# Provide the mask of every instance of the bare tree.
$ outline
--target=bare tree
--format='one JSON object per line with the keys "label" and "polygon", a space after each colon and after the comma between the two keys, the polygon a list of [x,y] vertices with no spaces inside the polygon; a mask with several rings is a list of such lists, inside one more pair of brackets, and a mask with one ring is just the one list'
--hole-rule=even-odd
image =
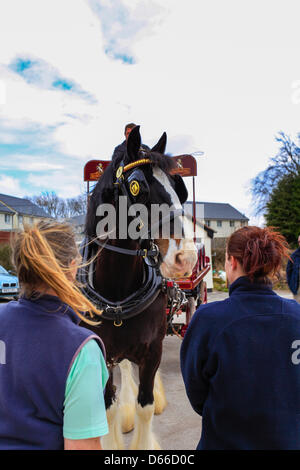
{"label": "bare tree", "polygon": [[[275,138],[280,146],[277,154],[273,157],[270,160],[269,166],[254,178],[251,183],[251,190],[253,198],[255,202],[256,210],[257,214],[262,213],[266,208],[272,192],[283,178],[287,176],[296,176],[300,175],[300,147],[295,143],[284,132],[280,132]],[[297,137],[300,142],[300,133]]]}
{"label": "bare tree", "polygon": [[60,199],[53,190],[52,192],[51,192],[46,191],[37,196],[27,197],[25,198],[28,199],[39,207],[45,210],[51,217],[55,218],[59,217],[60,211]]}
{"label": "bare tree", "polygon": [[72,217],[77,215],[81,215],[86,213],[86,199],[85,195],[80,195],[74,198],[70,198],[66,199],[60,198],[54,191],[50,192],[46,191],[37,196],[30,196],[25,198],[28,199],[39,207],[45,210],[51,217],[63,219]]}
{"label": "bare tree", "polygon": [[68,215],[69,213],[68,217],[85,214],[86,212],[86,196],[80,195],[75,198],[71,198],[66,200],[67,209]]}

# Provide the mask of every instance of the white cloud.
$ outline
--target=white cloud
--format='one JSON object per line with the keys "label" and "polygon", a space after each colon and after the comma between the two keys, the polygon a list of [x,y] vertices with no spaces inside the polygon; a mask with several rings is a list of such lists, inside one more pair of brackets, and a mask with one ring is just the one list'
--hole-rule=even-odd
{"label": "white cloud", "polygon": [[63,170],[65,166],[60,163],[52,163],[45,161],[45,157],[41,157],[26,155],[22,155],[10,155],[9,159],[1,159],[0,164],[0,169],[4,170],[9,169],[24,171],[29,172],[29,171],[34,172],[38,172],[58,170]]}
{"label": "white cloud", "polygon": [[[54,186],[62,193],[74,192],[80,187],[84,162],[91,158],[110,158],[113,149],[123,138],[124,123],[132,121],[141,124],[143,142],[152,144],[167,130],[169,145],[167,150],[176,153],[204,150],[205,154],[198,159],[197,196],[200,200],[225,202],[251,209],[250,195],[246,191],[249,179],[265,167],[268,159],[277,150],[272,137],[279,129],[295,134],[298,129],[300,107],[292,103],[291,86],[300,76],[296,59],[299,52],[298,30],[299,4],[291,0],[284,3],[267,0],[263,3],[255,0],[246,5],[238,0],[207,2],[196,0],[137,0],[95,1],[92,6],[102,5],[104,9],[96,14],[87,0],[8,0],[0,3],[0,44],[6,44],[0,49],[1,79],[6,88],[6,105],[0,105],[0,118],[7,121],[7,127],[25,128],[34,125],[52,129],[51,137],[59,152],[74,160],[74,173],[66,178],[63,170],[57,170]],[[42,89],[28,84],[25,80],[6,68],[15,58],[20,56],[37,58],[64,77],[74,81],[80,88],[96,98],[98,102],[87,102],[80,97],[59,91]],[[127,54],[135,59],[135,65],[128,65],[105,54],[105,49],[109,43],[115,54]],[[31,181],[41,188],[46,179],[39,181],[31,168]],[[6,127],[2,133],[8,144],[12,138]]]}
{"label": "white cloud", "polygon": [[27,183],[31,184],[31,194],[38,194],[46,190],[49,190],[49,182],[52,189],[59,197],[68,198],[74,197],[80,194],[84,193],[84,187],[83,182],[81,178],[82,176],[79,171],[74,171],[74,173],[67,171],[64,172],[60,171],[53,171],[50,176],[49,173],[38,174],[32,173],[28,173]]}
{"label": "white cloud", "polygon": [[0,80],[0,106],[6,104],[6,85],[4,81]]}
{"label": "white cloud", "polygon": [[19,181],[17,179],[7,176],[3,175],[5,176],[0,175],[0,193],[5,194],[22,197],[23,195],[23,190],[21,189]]}

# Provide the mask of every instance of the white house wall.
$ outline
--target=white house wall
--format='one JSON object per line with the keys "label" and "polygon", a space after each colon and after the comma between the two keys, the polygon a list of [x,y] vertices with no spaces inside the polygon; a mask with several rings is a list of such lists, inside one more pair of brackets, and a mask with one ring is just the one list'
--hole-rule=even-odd
{"label": "white house wall", "polygon": [[23,228],[23,224],[32,225],[32,224],[41,220],[47,220],[47,219],[39,217],[34,216],[30,216],[24,215],[23,218],[23,222],[20,222],[17,214],[10,214],[10,220],[9,222],[5,222],[5,213],[0,213],[0,231],[9,231],[13,230],[22,229]]}
{"label": "white house wall", "polygon": [[13,214],[10,215],[10,220],[7,224],[7,222],[5,222],[5,215],[9,215],[5,213],[0,213],[0,231],[8,231],[12,230],[13,225]]}
{"label": "white house wall", "polygon": [[215,238],[227,238],[236,230],[246,225],[249,225],[247,221],[234,220],[234,227],[230,226],[230,220],[226,220],[226,219],[222,220],[222,226],[218,227],[217,220],[207,219],[211,222],[210,223],[209,227],[214,230],[215,230],[214,237]]}

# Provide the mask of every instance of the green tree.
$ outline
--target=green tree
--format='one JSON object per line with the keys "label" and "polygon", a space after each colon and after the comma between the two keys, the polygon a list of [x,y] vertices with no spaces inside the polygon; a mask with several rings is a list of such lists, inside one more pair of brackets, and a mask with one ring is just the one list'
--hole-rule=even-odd
{"label": "green tree", "polygon": [[12,254],[11,250],[10,245],[6,244],[1,244],[0,247],[0,265],[4,267],[5,269],[9,270],[13,270],[13,267],[11,258]]}
{"label": "green tree", "polygon": [[265,216],[267,225],[277,227],[281,233],[285,236],[287,240],[292,246],[296,246],[298,237],[300,233],[300,175],[289,174],[282,177],[272,191],[266,204],[266,211]]}

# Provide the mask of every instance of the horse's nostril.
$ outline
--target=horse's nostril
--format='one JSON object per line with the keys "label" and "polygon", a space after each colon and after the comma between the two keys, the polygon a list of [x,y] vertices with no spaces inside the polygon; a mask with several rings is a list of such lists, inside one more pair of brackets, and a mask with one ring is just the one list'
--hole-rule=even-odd
{"label": "horse's nostril", "polygon": [[183,259],[181,258],[183,258],[181,253],[180,253],[176,255],[175,258],[175,263],[178,265],[182,265],[183,263]]}

